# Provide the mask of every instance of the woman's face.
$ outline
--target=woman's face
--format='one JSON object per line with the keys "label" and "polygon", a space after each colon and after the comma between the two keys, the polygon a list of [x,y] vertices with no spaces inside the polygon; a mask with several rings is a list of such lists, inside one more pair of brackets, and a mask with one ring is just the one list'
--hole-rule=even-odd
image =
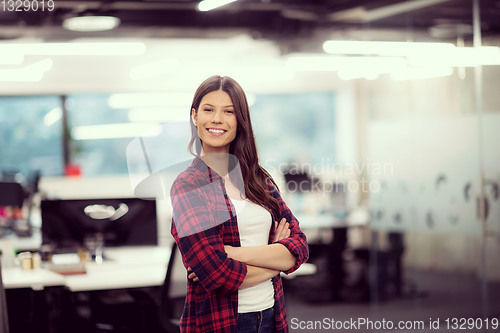
{"label": "woman's face", "polygon": [[209,93],[203,96],[197,111],[193,107],[192,112],[193,123],[197,126],[197,131],[202,143],[205,154],[212,153],[228,153],[230,144],[235,138],[237,130],[237,121],[234,107],[231,98],[225,91],[217,90]]}

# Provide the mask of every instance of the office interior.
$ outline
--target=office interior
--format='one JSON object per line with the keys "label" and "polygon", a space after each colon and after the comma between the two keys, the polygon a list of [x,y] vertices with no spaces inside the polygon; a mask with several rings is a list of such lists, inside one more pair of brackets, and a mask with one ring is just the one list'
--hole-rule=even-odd
{"label": "office interior", "polygon": [[[18,3],[21,12],[0,2],[0,247],[2,252],[0,288],[0,332],[176,332],[185,291],[186,275],[170,234],[171,214],[165,180],[193,159],[188,153],[190,104],[196,87],[207,77],[217,74],[235,77],[247,94],[261,165],[270,172],[309,240],[310,260],[292,276],[284,276],[290,332],[318,332],[340,330],[331,323],[365,319],[373,324],[346,328],[352,331],[391,331],[432,332],[458,330],[487,332],[500,330],[500,154],[498,149],[500,121],[500,1],[473,0],[343,1],[234,0],[212,5],[212,0],[120,1],[35,1]],[[382,321],[392,321],[395,327],[380,327]]]}

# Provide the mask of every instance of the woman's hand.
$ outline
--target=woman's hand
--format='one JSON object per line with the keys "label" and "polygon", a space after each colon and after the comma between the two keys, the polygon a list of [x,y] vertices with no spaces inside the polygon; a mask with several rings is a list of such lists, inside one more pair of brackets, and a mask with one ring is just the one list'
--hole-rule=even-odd
{"label": "woman's hand", "polygon": [[278,241],[289,237],[290,235],[289,223],[288,222],[287,223],[285,218],[284,218],[278,223],[276,220],[275,223],[276,229],[273,243],[277,242]]}
{"label": "woman's hand", "polygon": [[188,274],[188,279],[194,281],[199,281],[198,277],[196,275],[189,266],[187,270]]}

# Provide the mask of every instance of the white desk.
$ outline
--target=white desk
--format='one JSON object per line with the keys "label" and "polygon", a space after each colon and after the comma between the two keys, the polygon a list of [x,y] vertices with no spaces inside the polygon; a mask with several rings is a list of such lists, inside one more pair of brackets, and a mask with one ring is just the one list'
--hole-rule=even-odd
{"label": "white desk", "polygon": [[2,268],[2,278],[5,289],[30,288],[34,290],[41,290],[45,287],[58,286],[65,286],[65,278],[61,275],[45,269],[39,269],[31,271],[24,271],[17,267],[10,268]]}
{"label": "white desk", "polygon": [[39,269],[31,271],[24,271],[17,267],[11,268],[2,268],[2,278],[6,289],[23,288],[30,288],[38,290],[51,286],[65,286],[71,291],[83,291],[113,289],[158,286],[163,285],[170,253],[170,247],[149,246],[145,247],[107,248],[105,252],[108,259],[103,264],[90,263],[86,264],[86,274],[64,276],[45,269]]}
{"label": "white desk", "polygon": [[162,285],[164,281],[171,249],[168,247],[132,247],[128,248],[109,248],[104,251],[107,258],[102,264],[90,263],[86,265],[87,274],[73,275],[65,276],[65,284],[68,289],[74,292],[81,291],[102,290],[156,286]]}

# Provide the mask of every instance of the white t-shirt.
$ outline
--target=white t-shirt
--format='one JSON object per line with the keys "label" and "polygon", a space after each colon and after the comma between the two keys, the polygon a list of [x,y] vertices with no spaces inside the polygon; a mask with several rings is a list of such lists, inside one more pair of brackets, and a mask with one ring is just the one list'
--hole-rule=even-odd
{"label": "white t-shirt", "polygon": [[[241,200],[231,199],[236,211],[241,247],[267,245],[272,221],[272,217],[269,211],[262,207],[248,200]],[[238,294],[238,313],[242,313],[260,311],[267,309],[274,306],[274,289],[271,278],[257,285],[247,288],[239,289]]]}

